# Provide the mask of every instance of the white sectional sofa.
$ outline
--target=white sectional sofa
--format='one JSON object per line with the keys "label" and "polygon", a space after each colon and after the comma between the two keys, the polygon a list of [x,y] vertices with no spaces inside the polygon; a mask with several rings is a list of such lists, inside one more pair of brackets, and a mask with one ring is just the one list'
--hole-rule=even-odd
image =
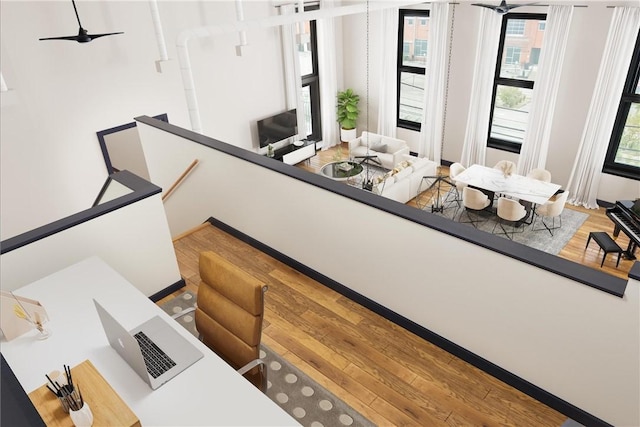
{"label": "white sectional sofa", "polygon": [[349,153],[352,158],[368,155],[377,156],[382,166],[387,169],[391,169],[403,160],[402,156],[409,153],[409,148],[406,142],[402,140],[364,131],[358,138],[349,141]]}
{"label": "white sectional sofa", "polygon": [[408,154],[403,154],[396,167],[386,174],[377,178],[374,182],[373,192],[380,195],[400,202],[405,203],[417,196],[419,189],[425,191],[427,183],[420,189],[423,176],[435,176],[437,172],[437,164],[429,159],[412,156]]}

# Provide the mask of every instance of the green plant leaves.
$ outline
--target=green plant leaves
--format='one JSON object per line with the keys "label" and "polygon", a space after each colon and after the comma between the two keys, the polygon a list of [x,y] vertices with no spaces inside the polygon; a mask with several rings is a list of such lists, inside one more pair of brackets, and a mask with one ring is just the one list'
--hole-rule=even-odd
{"label": "green plant leaves", "polygon": [[359,100],[359,96],[352,91],[351,87],[343,91],[339,91],[337,95],[337,120],[343,129],[354,129],[360,112],[357,107]]}

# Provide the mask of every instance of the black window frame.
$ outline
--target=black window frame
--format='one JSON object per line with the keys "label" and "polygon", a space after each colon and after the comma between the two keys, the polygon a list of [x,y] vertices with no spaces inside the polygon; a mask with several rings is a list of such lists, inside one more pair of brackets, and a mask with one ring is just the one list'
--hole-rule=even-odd
{"label": "black window frame", "polygon": [[421,123],[411,121],[400,118],[400,101],[401,77],[402,73],[408,73],[426,75],[426,68],[416,67],[403,65],[404,41],[404,24],[405,16],[409,16],[416,19],[429,19],[429,10],[417,9],[399,9],[399,16],[397,54],[397,74],[396,85],[397,89],[396,110],[396,126],[402,128],[417,131],[421,131]]}
{"label": "black window frame", "polygon": [[500,76],[502,61],[502,57],[505,43],[507,24],[509,19],[535,20],[542,20],[546,21],[546,14],[518,13],[510,13],[503,16],[496,67],[494,76],[489,123],[487,134],[487,147],[510,152],[519,154],[521,149],[521,144],[509,141],[491,137],[491,131],[497,91],[498,86],[508,86],[528,89],[533,90],[534,85],[534,81],[506,78]]}
{"label": "black window frame", "polygon": [[[311,115],[313,126],[312,133],[304,137],[316,141],[320,141],[322,137],[321,106],[320,91],[320,82],[318,66],[317,30],[316,20],[309,21],[310,29],[310,38],[312,62],[313,70],[311,74],[303,75],[301,77],[302,88],[309,87],[311,106]],[[304,7],[304,11],[319,10],[319,5],[310,5]]]}
{"label": "black window frame", "polygon": [[615,158],[621,141],[630,108],[632,104],[636,103],[640,104],[640,94],[635,93],[640,77],[640,30],[636,40],[634,51],[625,83],[611,137],[604,162],[602,172],[610,174],[640,181],[640,167],[636,167],[615,162]]}

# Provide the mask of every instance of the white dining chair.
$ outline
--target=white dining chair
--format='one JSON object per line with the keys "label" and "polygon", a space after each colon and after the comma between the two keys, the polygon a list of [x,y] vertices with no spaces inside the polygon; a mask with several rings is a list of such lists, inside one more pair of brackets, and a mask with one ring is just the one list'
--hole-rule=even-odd
{"label": "white dining chair", "polygon": [[[497,211],[498,220],[494,226],[493,231],[494,234],[505,234],[511,241],[517,229],[521,232],[525,229],[519,221],[525,217],[527,213],[525,207],[516,200],[511,199],[504,197],[500,197],[498,200]],[[506,223],[510,223],[511,233],[505,228]],[[502,232],[496,233],[496,229],[499,225]]]}
{"label": "white dining chair", "polygon": [[454,185],[449,191],[445,199],[445,202],[454,202],[460,207],[462,199],[462,194],[463,188],[468,185],[461,182],[456,181],[456,177],[467,169],[460,163],[455,162],[449,166],[449,179]]}
{"label": "white dining chair", "polygon": [[[568,191],[563,191],[555,200],[547,202],[543,205],[537,206],[535,210],[535,214],[533,222],[531,226],[531,231],[539,231],[546,230],[553,236],[553,231],[562,227],[562,215],[569,193]],[[536,221],[539,219],[543,227],[539,228],[536,228]],[[545,223],[545,217],[547,220],[551,219],[551,224]],[[559,224],[556,226],[556,218],[558,218]]]}
{"label": "white dining chair", "polygon": [[537,168],[533,168],[527,175],[528,178],[530,178],[545,182],[551,182],[551,174],[548,170]]}
{"label": "white dining chair", "polygon": [[[462,193],[462,203],[464,208],[460,214],[457,222],[466,223],[471,223],[476,228],[478,223],[481,222],[481,218],[480,213],[491,204],[491,201],[487,195],[481,191],[470,187],[464,187]],[[461,221],[463,213],[466,213],[468,221]]]}

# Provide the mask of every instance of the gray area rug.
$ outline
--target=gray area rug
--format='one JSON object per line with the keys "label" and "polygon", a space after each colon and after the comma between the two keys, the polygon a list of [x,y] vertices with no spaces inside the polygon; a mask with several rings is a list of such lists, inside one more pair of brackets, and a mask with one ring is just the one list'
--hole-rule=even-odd
{"label": "gray area rug", "polygon": [[[562,214],[562,227],[553,231],[553,236],[545,229],[538,219],[534,228],[543,230],[534,231],[530,225],[525,224],[519,228],[513,236],[513,241],[548,253],[556,256],[571,239],[576,232],[588,217],[587,214],[569,209],[565,209]],[[373,165],[365,166],[365,172],[355,179],[348,181],[350,185],[361,188],[363,179],[372,179],[387,172],[387,170]],[[487,212],[482,214],[482,223],[477,224],[477,228],[491,234],[495,229],[497,233],[503,232],[499,226],[495,227],[497,218],[494,213]],[[434,213],[458,222],[463,209],[458,207],[456,202],[446,202],[444,211]],[[419,195],[415,203],[426,211],[431,213],[431,206],[434,200],[427,200],[426,196],[421,200]],[[470,220],[465,213],[462,217],[462,222]],[[506,225],[505,229],[511,232],[511,227]],[[447,199],[446,193],[442,195],[442,199]],[[503,237],[507,238],[506,234],[496,234]],[[556,225],[560,220],[556,218]],[[473,225],[468,224],[471,228]]]}
{"label": "gray area rug", "polygon": [[[267,396],[303,425],[315,427],[354,426],[370,426],[374,425],[359,413],[280,356],[263,343],[260,356],[265,361],[268,368],[268,383]],[[195,305],[196,297],[191,291],[186,291],[160,307],[171,316]],[[177,319],[179,323],[195,336],[198,337],[192,312]]]}
{"label": "gray area rug", "polygon": [[[523,224],[517,228],[513,236],[513,241],[546,252],[550,254],[557,255],[571,239],[576,232],[588,217],[587,214],[569,209],[565,209],[561,215],[562,227],[554,230],[552,236],[544,227],[538,218],[535,223],[535,229],[542,229],[536,231],[531,225]],[[457,203],[453,202],[448,202],[443,212],[436,213],[452,220],[465,222],[469,220],[463,208],[458,208]],[[481,217],[482,223],[476,224],[478,229],[486,232],[491,233],[495,230],[496,233],[501,233],[502,231],[499,225],[496,227],[497,216],[493,213],[487,212],[482,212]],[[504,228],[511,233],[512,228],[509,223],[505,223]],[[430,201],[423,209],[430,211],[431,205]],[[559,225],[560,218],[555,218],[555,226]],[[505,234],[496,234],[498,235],[507,238]],[[470,217],[475,219],[473,212]],[[551,225],[550,221],[546,220],[547,224]],[[473,227],[472,223],[466,225]]]}

